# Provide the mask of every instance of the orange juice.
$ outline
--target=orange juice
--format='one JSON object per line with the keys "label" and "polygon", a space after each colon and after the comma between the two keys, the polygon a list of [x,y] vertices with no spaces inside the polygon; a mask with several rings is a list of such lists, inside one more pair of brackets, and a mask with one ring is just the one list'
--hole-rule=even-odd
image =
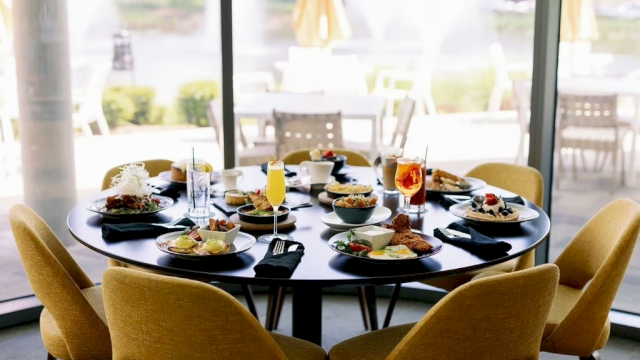
{"label": "orange juice", "polygon": [[284,164],[281,162],[275,162],[272,166],[271,162],[268,167],[267,174],[266,196],[270,204],[275,208],[279,207],[283,202],[285,198],[286,190],[285,176],[284,169]]}

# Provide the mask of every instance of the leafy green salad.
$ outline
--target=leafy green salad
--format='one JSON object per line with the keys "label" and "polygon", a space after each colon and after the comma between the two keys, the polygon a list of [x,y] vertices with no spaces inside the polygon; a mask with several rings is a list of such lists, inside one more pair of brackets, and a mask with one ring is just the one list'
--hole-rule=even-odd
{"label": "leafy green salad", "polygon": [[347,235],[348,242],[342,240],[336,241],[334,245],[337,250],[345,253],[361,257],[367,257],[367,254],[372,251],[372,243],[369,241],[356,238],[355,233],[354,234],[355,229],[350,229]]}

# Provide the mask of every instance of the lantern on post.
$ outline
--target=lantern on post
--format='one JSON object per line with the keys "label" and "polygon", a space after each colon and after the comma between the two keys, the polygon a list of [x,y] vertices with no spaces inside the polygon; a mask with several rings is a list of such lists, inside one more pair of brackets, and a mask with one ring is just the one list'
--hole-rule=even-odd
{"label": "lantern on post", "polygon": [[114,53],[112,63],[112,69],[122,71],[133,71],[133,59],[131,49],[131,38],[128,30],[122,29],[113,35]]}

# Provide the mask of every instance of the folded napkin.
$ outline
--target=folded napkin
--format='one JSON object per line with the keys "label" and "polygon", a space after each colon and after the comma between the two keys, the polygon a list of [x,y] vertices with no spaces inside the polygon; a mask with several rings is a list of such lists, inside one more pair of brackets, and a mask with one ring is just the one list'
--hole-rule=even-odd
{"label": "folded napkin", "polygon": [[180,192],[181,188],[184,189],[184,186],[181,186],[173,184],[170,184],[162,186],[156,185],[152,185],[152,193],[158,195],[169,197],[173,199],[176,199],[180,197]]}
{"label": "folded napkin", "polygon": [[[273,255],[273,250],[275,245],[278,240],[274,240],[270,244],[264,257],[254,268],[257,277],[283,278],[287,278],[291,276],[304,254],[304,245],[299,242],[285,240],[284,253],[277,255]],[[294,244],[298,245],[297,249],[292,252],[285,252]]]}
{"label": "folded napkin", "polygon": [[[104,239],[113,241],[145,238],[156,237],[169,232],[179,231],[182,229],[168,229],[164,227],[155,225],[151,223],[114,223],[110,224],[102,224],[102,234]],[[191,227],[196,225],[193,221],[187,218],[184,218],[175,225],[181,225]]]}
{"label": "folded napkin", "polygon": [[243,205],[235,205],[227,204],[224,198],[214,198],[213,201],[213,205],[218,209],[224,213],[225,215],[230,216],[236,213],[238,208],[239,207]]}
{"label": "folded napkin", "polygon": [[[297,175],[297,173],[290,170],[285,166],[284,168],[285,176],[286,177],[292,177]],[[268,163],[264,163],[262,164],[261,165],[261,169],[263,173],[267,174],[268,167]]]}
{"label": "folded napkin", "polygon": [[464,249],[477,256],[486,260],[498,258],[506,256],[508,251],[512,248],[511,244],[503,241],[498,241],[487,236],[481,234],[472,228],[455,223],[452,223],[446,227],[449,229],[456,230],[470,235],[471,238],[458,237],[450,238],[443,234],[438,228],[434,229],[434,236],[445,242],[449,243]]}

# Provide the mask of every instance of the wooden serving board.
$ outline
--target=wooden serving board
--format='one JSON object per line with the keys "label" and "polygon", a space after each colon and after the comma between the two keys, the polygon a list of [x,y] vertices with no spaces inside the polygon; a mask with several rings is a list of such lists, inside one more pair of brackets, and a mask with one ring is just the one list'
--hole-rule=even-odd
{"label": "wooden serving board", "polygon": [[[333,202],[335,199],[330,198],[325,190],[322,192],[318,194],[318,199],[321,204],[324,205],[331,207],[332,207]],[[378,198],[378,196],[376,194],[372,193],[370,197],[374,198]]]}
{"label": "wooden serving board", "polygon": [[[258,224],[241,221],[237,213],[230,216],[231,221],[242,226],[241,230],[248,231],[257,231],[255,232],[264,231],[273,231],[273,223],[265,224]],[[278,223],[278,229],[288,229],[294,227],[297,219],[294,215],[290,214],[286,220]]]}

